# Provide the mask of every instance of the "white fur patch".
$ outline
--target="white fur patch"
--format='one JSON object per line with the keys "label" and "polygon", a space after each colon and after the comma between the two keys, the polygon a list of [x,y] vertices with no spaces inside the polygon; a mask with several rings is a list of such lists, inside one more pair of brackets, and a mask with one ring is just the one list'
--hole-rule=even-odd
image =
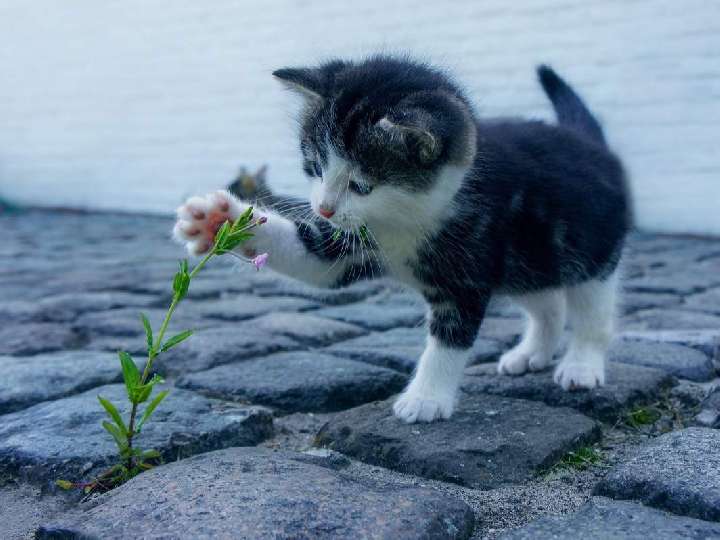
{"label": "white fur patch", "polygon": [[429,422],[437,419],[450,417],[455,405],[456,395],[469,355],[469,351],[449,348],[442,344],[430,335],[427,340],[426,348],[419,361],[415,376],[407,388],[400,396],[395,403],[393,409],[396,416],[407,423],[422,422]]}
{"label": "white fur patch", "polygon": [[569,321],[572,328],[572,338],[567,352],[556,369],[553,379],[566,390],[585,388],[591,389],[605,384],[605,358],[614,330],[618,275],[617,271],[605,280],[593,280],[566,289]]}
{"label": "white fur patch", "polygon": [[520,375],[529,370],[541,370],[549,365],[558,347],[565,323],[566,309],[565,290],[557,289],[528,294],[513,299],[525,309],[527,318],[527,327],[520,342],[514,347],[501,356],[498,366],[499,374]]}

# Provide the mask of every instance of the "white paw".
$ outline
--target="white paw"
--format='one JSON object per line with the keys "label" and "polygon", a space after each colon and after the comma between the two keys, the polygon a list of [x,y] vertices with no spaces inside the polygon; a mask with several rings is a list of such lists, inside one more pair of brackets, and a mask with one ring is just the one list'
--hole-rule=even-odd
{"label": "white paw", "polygon": [[246,204],[239,201],[229,193],[224,191],[220,191],[201,197],[191,197],[181,206],[177,210],[177,219],[173,231],[174,238],[179,242],[185,245],[189,253],[193,255],[199,255],[208,252],[214,244],[215,235],[224,222],[234,220],[247,208]]}
{"label": "white paw", "polygon": [[593,358],[582,359],[570,357],[563,360],[557,367],[554,374],[554,380],[558,384],[565,390],[588,389],[592,389],[605,384],[605,372],[603,359]]}
{"label": "white paw", "polygon": [[529,371],[538,371],[547,367],[550,362],[549,355],[541,352],[530,351],[517,346],[502,355],[498,364],[498,373],[506,375],[519,375]]}
{"label": "white paw", "polygon": [[395,416],[406,423],[425,422],[431,422],[437,419],[448,419],[452,414],[454,406],[454,395],[449,394],[445,395],[441,393],[424,395],[410,388],[401,394],[394,404],[393,409]]}

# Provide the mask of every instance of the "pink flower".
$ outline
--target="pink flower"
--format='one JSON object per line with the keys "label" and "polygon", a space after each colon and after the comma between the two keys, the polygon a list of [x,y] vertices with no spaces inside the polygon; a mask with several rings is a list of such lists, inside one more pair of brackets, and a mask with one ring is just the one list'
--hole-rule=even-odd
{"label": "pink flower", "polygon": [[269,255],[268,253],[263,253],[254,257],[251,261],[258,271],[266,264],[268,259]]}
{"label": "pink flower", "polygon": [[267,221],[267,217],[265,216],[260,216],[262,217],[258,218],[257,223],[259,225],[265,224]]}

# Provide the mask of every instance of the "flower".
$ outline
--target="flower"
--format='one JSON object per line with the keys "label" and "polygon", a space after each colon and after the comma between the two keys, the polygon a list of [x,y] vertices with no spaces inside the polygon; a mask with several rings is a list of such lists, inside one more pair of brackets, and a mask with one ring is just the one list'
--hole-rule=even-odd
{"label": "flower", "polygon": [[268,253],[263,253],[254,257],[251,261],[258,271],[266,264],[269,256]]}

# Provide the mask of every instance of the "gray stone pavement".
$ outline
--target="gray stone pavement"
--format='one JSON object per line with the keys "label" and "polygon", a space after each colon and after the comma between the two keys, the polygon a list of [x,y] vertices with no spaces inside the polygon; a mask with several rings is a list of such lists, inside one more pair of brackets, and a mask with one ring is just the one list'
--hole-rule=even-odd
{"label": "gray stone pavement", "polygon": [[0,245],[0,538],[238,537],[317,538],[579,538],[708,538],[720,535],[718,458],[720,402],[716,388],[720,338],[720,240],[635,233],[627,249],[620,332],[611,350],[606,388],[565,394],[552,382],[551,371],[503,378],[494,371],[498,355],[517,339],[523,323],[516,309],[500,299],[491,306],[465,377],[460,405],[453,419],[426,425],[402,425],[389,413],[393,395],[403,388],[422,349],[424,307],[417,297],[386,282],[363,283],[338,291],[317,290],[264,271],[258,272],[229,258],[216,260],[197,278],[174,320],[172,330],[194,329],[197,333],[157,362],[171,395],[139,438],[162,453],[165,464],[106,494],[83,500],[81,494],[60,492],[54,486],[55,479],[89,480],[112,461],[113,445],[99,425],[103,415],[94,397],[99,393],[123,402],[116,351],[122,348],[140,356],[145,348],[139,311],[158,324],[171,297],[170,282],[183,251],[169,240],[170,220],[143,216],[32,211],[0,217],[3,241]]}

